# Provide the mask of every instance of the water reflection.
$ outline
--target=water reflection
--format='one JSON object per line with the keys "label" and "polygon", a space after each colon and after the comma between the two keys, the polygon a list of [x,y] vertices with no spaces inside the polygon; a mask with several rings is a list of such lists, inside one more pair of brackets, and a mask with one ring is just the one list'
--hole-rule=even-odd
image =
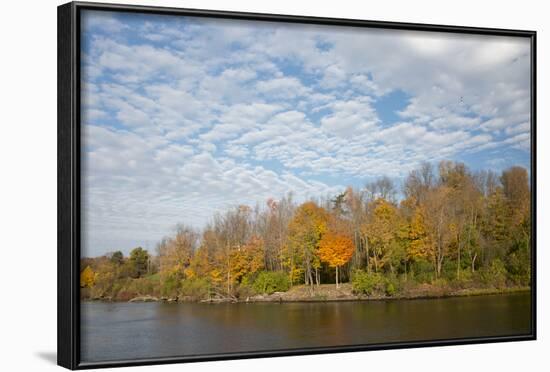
{"label": "water reflection", "polygon": [[524,294],[421,300],[314,303],[179,304],[153,303],[86,303],[82,305],[82,333],[81,331],[82,361],[98,361],[235,352],[375,343],[526,334],[530,332],[530,294]]}

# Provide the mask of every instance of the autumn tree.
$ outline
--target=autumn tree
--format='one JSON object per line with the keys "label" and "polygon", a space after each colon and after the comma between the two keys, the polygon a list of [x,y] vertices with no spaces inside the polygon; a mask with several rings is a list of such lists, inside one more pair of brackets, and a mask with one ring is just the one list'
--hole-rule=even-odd
{"label": "autumn tree", "polygon": [[507,197],[511,204],[518,206],[522,206],[529,201],[529,178],[525,168],[514,166],[502,172],[501,181],[503,188],[504,195]]}
{"label": "autumn tree", "polygon": [[350,235],[353,237],[353,244],[355,248],[350,262],[348,276],[350,275],[353,270],[363,267],[368,259],[366,251],[367,245],[367,240],[362,227],[366,220],[367,216],[367,204],[365,201],[365,195],[363,191],[355,191],[352,187],[348,187],[345,192],[344,204],[344,208],[349,226]]}
{"label": "autumn tree", "polygon": [[441,276],[441,272],[444,261],[448,253],[448,245],[451,238],[449,220],[450,222],[449,199],[450,188],[444,186],[439,186],[427,195],[425,204],[426,212],[426,220],[428,235],[428,240],[430,244],[428,251],[429,256],[433,264],[436,277]]}
{"label": "autumn tree", "polygon": [[393,251],[396,247],[397,242],[397,238],[396,234],[399,227],[399,217],[397,207],[385,199],[380,198],[372,202],[371,208],[372,212],[365,229],[368,235],[370,250],[374,272],[378,272],[386,266],[393,272],[392,255]]}
{"label": "autumn tree", "polygon": [[433,167],[430,163],[424,162],[419,169],[415,169],[409,172],[409,174],[405,181],[403,189],[405,197],[409,198],[419,204],[424,203],[426,198],[430,191],[434,186],[436,182]]}
{"label": "autumn tree", "polygon": [[93,286],[91,288],[92,298],[102,298],[109,297],[116,282],[120,276],[118,270],[120,269],[112,263],[108,256],[101,256],[96,259],[93,266],[94,276]]}
{"label": "autumn tree", "polygon": [[[471,283],[482,286],[486,277],[497,270],[500,284],[528,286],[531,278],[531,195],[528,171],[520,167],[511,167],[498,174],[492,171],[472,171],[461,162],[443,161],[435,167],[426,162],[410,172],[403,182],[402,192],[398,194],[393,180],[382,176],[359,190],[353,187],[300,204],[294,202],[291,194],[253,206],[239,205],[217,214],[200,230],[181,225],[157,244],[157,255],[151,255],[141,247],[135,248],[126,258],[120,250],[93,258],[81,258],[83,297],[128,299],[139,293],[153,293],[167,298],[212,296],[236,298],[247,291],[256,288],[264,292],[269,288],[284,288],[302,281],[307,285],[319,284],[331,277],[334,269],[337,287],[357,270],[365,271],[364,278],[375,279],[382,284],[410,278],[420,283],[443,277],[447,280],[460,280],[460,284]],[[160,275],[155,275],[158,266]]]}
{"label": "autumn tree", "polygon": [[397,191],[393,182],[389,177],[383,176],[376,180],[367,184],[365,187],[369,200],[373,201],[377,199],[383,199],[394,203]]}
{"label": "autumn tree", "polygon": [[291,283],[294,279],[292,275],[297,266],[301,266],[301,270],[303,270],[305,284],[314,285],[314,279],[319,286],[320,282],[319,270],[320,266],[320,260],[318,254],[319,242],[327,228],[328,214],[326,210],[313,202],[307,202],[299,206],[294,216],[289,225],[289,241],[287,249],[286,260],[291,276]]}
{"label": "autumn tree", "polygon": [[179,282],[185,278],[185,271],[189,266],[198,242],[198,234],[190,227],[182,225],[178,225],[174,236],[170,238],[166,238],[161,241],[157,247],[159,257],[160,273],[164,281],[170,282],[170,286],[176,288]]}
{"label": "autumn tree", "polygon": [[210,259],[208,254],[208,250],[204,247],[200,246],[195,252],[191,260],[189,266],[185,270],[185,277],[191,279],[208,277],[210,273],[212,267],[211,266]]}
{"label": "autumn tree", "polygon": [[453,249],[456,260],[456,276],[459,280],[463,262],[461,257],[466,254],[470,262],[469,266],[472,272],[475,270],[475,264],[478,256],[479,218],[482,201],[482,191],[467,167],[462,163],[450,162],[440,162],[440,184],[449,190],[447,202],[448,204],[449,216],[450,244]]}
{"label": "autumn tree", "polygon": [[254,235],[245,245],[234,250],[231,253],[230,261],[231,265],[231,276],[235,282],[240,283],[245,276],[255,274],[264,268],[264,241]]}
{"label": "autumn tree", "polygon": [[339,268],[348,262],[352,257],[354,250],[353,241],[347,236],[329,230],[321,237],[319,244],[319,256],[322,261],[327,263],[331,267],[335,268],[336,272],[336,287],[339,288]]}
{"label": "autumn tree", "polygon": [[524,233],[521,228],[525,226],[525,222],[529,217],[530,195],[528,175],[526,169],[519,167],[512,167],[502,172],[501,181],[504,195],[507,200],[510,213],[511,222],[513,226],[519,229],[519,232]]}
{"label": "autumn tree", "polygon": [[90,267],[91,266],[86,266],[84,270],[80,273],[80,287],[83,288],[87,288],[92,287],[95,283],[96,274],[94,272]]}
{"label": "autumn tree", "polygon": [[284,252],[288,242],[288,226],[294,212],[295,207],[292,198],[292,194],[289,194],[278,201],[270,197],[266,202],[267,210],[260,214],[257,222],[259,233],[264,241],[265,249],[265,264],[267,269],[282,271],[285,265],[284,260]]}
{"label": "autumn tree", "polygon": [[428,258],[430,254],[432,245],[428,231],[426,211],[424,206],[420,205],[414,209],[413,215],[409,227],[409,239],[410,243],[408,247],[407,255],[410,261],[416,261]]}
{"label": "autumn tree", "polygon": [[481,228],[482,240],[481,244],[484,263],[487,264],[495,258],[504,258],[508,243],[511,238],[509,210],[506,198],[501,187],[497,187],[495,191],[486,200],[486,205],[482,215]]}

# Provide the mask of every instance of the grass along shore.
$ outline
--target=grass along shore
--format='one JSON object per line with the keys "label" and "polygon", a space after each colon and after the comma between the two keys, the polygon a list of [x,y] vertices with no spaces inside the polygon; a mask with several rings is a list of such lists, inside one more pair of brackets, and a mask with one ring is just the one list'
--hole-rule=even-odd
{"label": "grass along shore", "polygon": [[351,283],[343,283],[338,288],[333,284],[323,284],[316,286],[297,285],[284,292],[276,292],[269,294],[257,294],[241,297],[213,296],[209,298],[194,298],[189,296],[175,297],[171,298],[151,295],[139,295],[128,300],[108,298],[89,298],[85,300],[111,302],[155,302],[159,301],[175,303],[192,302],[219,303],[268,302],[322,302],[345,301],[390,300],[397,300],[420,299],[473,296],[505,294],[531,291],[530,286],[515,286],[499,288],[492,287],[478,288],[454,288],[450,286],[429,284],[425,283],[404,289],[399,293],[391,295],[378,292],[369,295],[355,292]]}

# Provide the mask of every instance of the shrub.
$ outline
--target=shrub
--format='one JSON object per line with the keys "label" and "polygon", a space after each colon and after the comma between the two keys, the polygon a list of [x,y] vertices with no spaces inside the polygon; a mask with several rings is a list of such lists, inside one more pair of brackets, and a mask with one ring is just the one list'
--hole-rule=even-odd
{"label": "shrub", "polygon": [[126,279],[120,279],[114,282],[111,292],[111,294],[113,298],[118,298],[118,293],[122,290],[124,289],[125,285]]}
{"label": "shrub", "polygon": [[472,273],[470,269],[466,268],[460,272],[460,277],[456,279],[456,274],[455,272],[455,277],[452,282],[453,287],[460,289],[470,288],[470,287],[474,286],[475,275]]}
{"label": "shrub", "polygon": [[445,260],[442,265],[440,276],[440,278],[443,278],[450,282],[450,281],[454,281],[456,279],[457,267],[457,263],[451,260]]}
{"label": "shrub", "polygon": [[508,253],[505,266],[508,273],[508,277],[513,284],[525,286],[530,285],[531,267],[529,242],[526,238],[514,243]]}
{"label": "shrub", "polygon": [[180,283],[173,275],[169,275],[165,277],[164,281],[162,281],[162,285],[160,291],[162,296],[169,297],[173,298],[177,296],[179,291]]}
{"label": "shrub", "polygon": [[399,278],[394,275],[391,275],[385,279],[386,283],[385,284],[385,292],[387,296],[393,296],[399,292],[401,285]]}
{"label": "shrub", "polygon": [[238,298],[247,298],[256,294],[256,292],[254,288],[251,284],[242,282],[235,288],[235,296]]}
{"label": "shrub", "polygon": [[434,277],[433,269],[433,265],[429,261],[422,259],[414,262],[411,265],[410,275],[412,279],[418,283],[428,283],[432,281]]}
{"label": "shrub", "polygon": [[258,275],[253,284],[253,288],[257,293],[266,294],[271,294],[275,292],[282,292],[287,291],[290,287],[290,281],[287,274],[283,272],[277,271],[273,272],[261,271]]}
{"label": "shrub", "polygon": [[358,270],[353,273],[352,278],[352,287],[354,292],[369,295],[384,293],[387,291],[387,282],[381,273],[368,273],[362,270]]}
{"label": "shrub", "polygon": [[180,295],[188,297],[195,300],[200,299],[207,299],[210,295],[210,284],[208,280],[203,278],[194,278],[192,279],[186,279],[181,282],[180,291]]}
{"label": "shrub", "polygon": [[433,280],[431,284],[437,287],[444,288],[448,287],[449,283],[449,282],[446,278],[442,277],[436,278],[438,279]]}
{"label": "shrub", "polygon": [[137,292],[141,295],[150,295],[154,296],[158,295],[159,291],[159,278],[151,276],[147,276],[134,280],[135,287]]}
{"label": "shrub", "polygon": [[490,266],[482,271],[481,274],[482,281],[487,285],[496,288],[503,288],[506,286],[506,282],[507,272],[504,263],[500,259],[496,259],[491,262]]}
{"label": "shrub", "polygon": [[388,281],[386,287],[386,295],[391,296],[393,296],[397,291],[397,290],[395,286],[392,282]]}

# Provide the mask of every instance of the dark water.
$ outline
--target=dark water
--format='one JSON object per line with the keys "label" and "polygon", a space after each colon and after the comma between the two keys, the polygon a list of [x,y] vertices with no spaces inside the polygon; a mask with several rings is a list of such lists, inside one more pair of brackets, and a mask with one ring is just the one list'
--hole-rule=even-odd
{"label": "dark water", "polygon": [[406,300],[355,302],[306,303],[178,304],[156,303],[82,303],[81,356],[84,362],[159,357],[200,355],[220,353],[345,345],[474,337],[529,334],[530,330],[530,293],[517,294],[422,300]]}

